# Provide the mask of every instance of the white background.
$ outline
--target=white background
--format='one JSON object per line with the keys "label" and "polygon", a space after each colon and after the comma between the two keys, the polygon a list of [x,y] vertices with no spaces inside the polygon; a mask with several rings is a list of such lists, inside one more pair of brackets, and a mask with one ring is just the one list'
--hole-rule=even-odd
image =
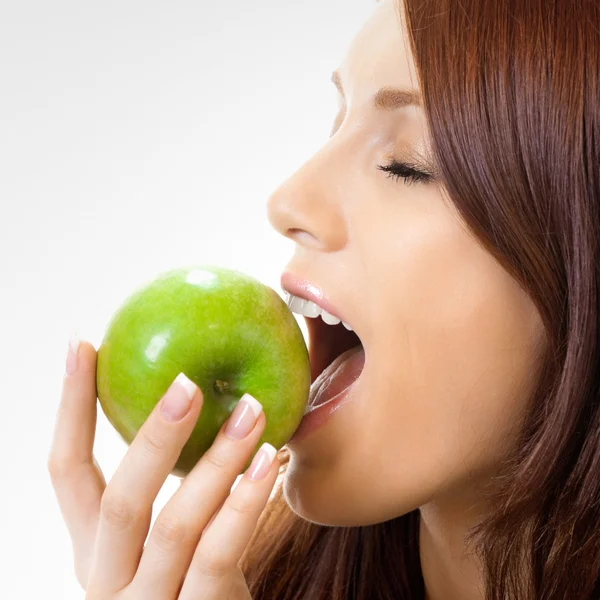
{"label": "white background", "polygon": [[[73,599],[85,597],[73,573],[71,543],[53,494],[46,464],[60,391],[69,336],[73,330],[98,348],[110,316],[133,289],[165,270],[191,264],[218,264],[246,272],[280,292],[279,277],[293,253],[293,243],[272,230],[265,214],[269,194],[327,140],[338,107],[330,74],[341,62],[350,41],[375,6],[374,0],[238,0],[219,2],[195,1],[2,1],[0,9],[0,253],[1,377],[0,464],[2,470],[0,524],[2,543],[0,597],[13,600],[39,598]],[[127,448],[99,410],[95,453],[109,481]],[[176,489],[179,480],[169,476],[155,504],[155,516]]]}

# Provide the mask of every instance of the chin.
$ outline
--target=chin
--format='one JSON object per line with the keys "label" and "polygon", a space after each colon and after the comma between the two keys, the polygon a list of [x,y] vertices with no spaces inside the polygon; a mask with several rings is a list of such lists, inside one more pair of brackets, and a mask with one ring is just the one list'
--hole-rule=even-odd
{"label": "chin", "polygon": [[[283,497],[292,511],[299,517],[316,525],[332,527],[358,527],[374,525],[392,520],[418,509],[433,500],[435,491],[425,484],[405,488],[397,493],[378,497],[367,494],[363,496],[355,488],[352,492],[344,485],[336,485],[335,481],[322,470],[307,467],[303,460],[291,453],[289,463],[282,484]],[[354,498],[353,502],[347,502],[348,495]]]}
{"label": "chin", "polygon": [[371,524],[361,522],[352,506],[348,503],[339,500],[333,489],[324,484],[320,473],[299,467],[292,453],[283,482],[283,495],[291,510],[299,517],[314,524],[324,526],[357,526]]}
{"label": "chin", "polygon": [[298,461],[292,452],[283,483],[283,496],[293,512],[301,518],[318,525],[332,526],[339,525],[331,520],[335,515],[330,514],[329,503],[325,501],[324,496],[327,492],[318,481],[310,481],[313,477],[308,473],[309,469],[298,468]]}

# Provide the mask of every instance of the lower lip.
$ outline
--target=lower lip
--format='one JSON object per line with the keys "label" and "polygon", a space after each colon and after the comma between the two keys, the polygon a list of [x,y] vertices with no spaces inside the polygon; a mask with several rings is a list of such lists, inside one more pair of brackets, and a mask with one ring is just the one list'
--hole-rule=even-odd
{"label": "lower lip", "polygon": [[[288,443],[289,444],[303,440],[310,434],[326,423],[336,411],[348,401],[350,397],[350,393],[356,385],[364,367],[365,356],[363,346],[359,349],[355,348],[348,351],[339,357],[339,365],[337,368],[336,376],[329,385],[333,387],[339,378],[338,385],[343,381],[348,381],[348,385],[334,396],[326,401],[320,404],[305,415]],[[358,376],[352,374],[359,372]]]}

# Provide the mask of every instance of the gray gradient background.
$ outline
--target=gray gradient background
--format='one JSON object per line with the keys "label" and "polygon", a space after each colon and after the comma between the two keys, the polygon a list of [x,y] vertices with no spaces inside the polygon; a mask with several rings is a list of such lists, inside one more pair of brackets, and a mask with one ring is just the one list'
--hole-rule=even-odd
{"label": "gray gradient background", "polygon": [[[374,7],[373,0],[259,0],[214,2],[118,1],[1,1],[0,10],[0,236],[2,357],[0,441],[2,480],[0,523],[3,551],[0,597],[13,600],[35,598],[72,599],[85,597],[73,573],[71,545],[45,469],[60,392],[68,339],[72,330],[98,347],[111,314],[134,288],[164,270],[192,263],[216,263],[247,272],[279,291],[279,275],[292,256],[293,244],[270,228],[264,207],[269,194],[326,141],[338,106],[330,74],[339,65],[352,38]],[[127,448],[99,410],[95,453],[109,481]],[[169,477],[155,504],[153,519],[175,490],[179,480]]]}

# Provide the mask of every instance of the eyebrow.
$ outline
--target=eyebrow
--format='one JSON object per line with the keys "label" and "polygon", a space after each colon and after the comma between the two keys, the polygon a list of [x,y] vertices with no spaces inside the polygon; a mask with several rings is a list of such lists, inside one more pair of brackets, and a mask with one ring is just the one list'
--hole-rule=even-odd
{"label": "eyebrow", "polygon": [[[422,106],[420,94],[416,90],[394,88],[390,87],[384,87],[375,94],[372,99],[373,108],[391,111],[413,105],[416,106]],[[341,82],[341,78],[337,70],[332,73],[331,80],[343,97],[344,94]]]}

